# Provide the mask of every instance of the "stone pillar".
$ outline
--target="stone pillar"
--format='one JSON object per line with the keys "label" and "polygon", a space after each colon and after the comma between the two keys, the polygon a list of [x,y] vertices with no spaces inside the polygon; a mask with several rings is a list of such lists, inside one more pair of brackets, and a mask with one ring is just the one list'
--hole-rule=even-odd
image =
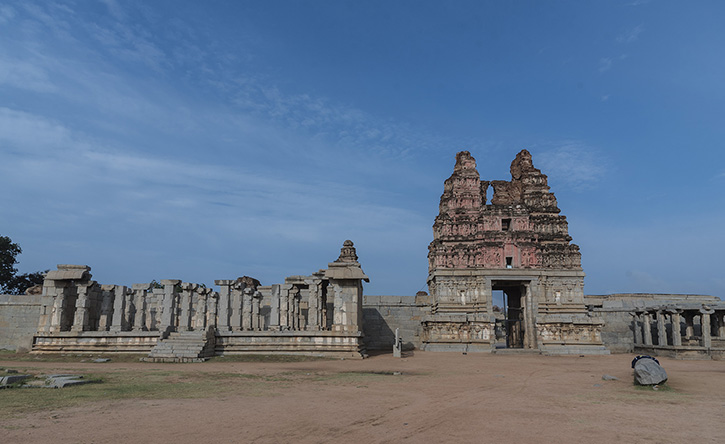
{"label": "stone pillar", "polygon": [[110,330],[116,332],[122,331],[125,326],[125,321],[124,317],[126,313],[126,302],[127,286],[116,286],[114,289],[115,296],[114,297],[114,306],[112,322]]}
{"label": "stone pillar", "polygon": [[230,322],[230,306],[231,286],[234,281],[230,280],[215,280],[215,284],[220,286],[219,298],[217,305],[217,330],[226,332],[231,330],[229,320]]}
{"label": "stone pillar", "polygon": [[537,347],[535,320],[534,298],[530,283],[524,286],[525,295],[523,299],[524,305],[523,309],[524,313],[525,328],[524,337],[524,348],[532,349]]}
{"label": "stone pillar", "polygon": [[715,312],[711,317],[711,336],[716,338],[720,336],[720,330],[721,320],[722,316]]}
{"label": "stone pillar", "polygon": [[328,299],[327,293],[328,283],[323,281],[320,285],[320,291],[321,295],[320,302],[320,330],[328,330],[328,309],[327,305]]}
{"label": "stone pillar", "polygon": [[716,315],[718,319],[718,337],[722,339],[725,339],[725,312],[720,312],[716,314]]}
{"label": "stone pillar", "polygon": [[300,306],[301,293],[299,289],[293,294],[293,320],[294,330],[303,330],[304,326],[303,325],[303,321]]}
{"label": "stone pillar", "polygon": [[641,314],[634,312],[630,312],[633,318],[634,344],[636,345],[640,345],[643,343],[642,334],[642,326],[640,325],[641,319]]}
{"label": "stone pillar", "polygon": [[147,303],[146,301],[147,293],[150,287],[150,284],[133,284],[132,289],[134,293],[135,307],[135,314],[134,318],[133,331],[147,331],[146,322],[146,317]]}
{"label": "stone pillar", "polygon": [[198,331],[205,330],[207,323],[207,304],[208,294],[210,293],[210,289],[201,287],[196,290],[197,296],[197,300],[192,321],[192,325],[193,329]]}
{"label": "stone pillar", "polygon": [[131,331],[133,328],[135,321],[136,306],[135,295],[132,288],[127,289],[126,298],[125,310],[124,317],[125,321],[124,330]]}
{"label": "stone pillar", "polygon": [[657,324],[658,340],[658,346],[667,346],[668,344],[667,339],[665,314],[664,316],[663,310],[657,310],[656,315]]}
{"label": "stone pillar", "polygon": [[101,312],[98,331],[106,331],[110,329],[112,323],[112,319],[115,285],[102,285],[101,287],[102,295]]}
{"label": "stone pillar", "polygon": [[90,285],[81,285],[77,286],[78,296],[76,300],[76,306],[75,314],[71,331],[77,332],[89,330],[89,299],[88,294]]}
{"label": "stone pillar", "polygon": [[168,333],[175,330],[176,324],[177,293],[175,287],[182,282],[179,280],[160,280],[164,291],[161,306],[161,315],[159,329],[162,337],[166,337]]}
{"label": "stone pillar", "polygon": [[271,291],[270,314],[269,329],[273,331],[278,331],[280,328],[280,310],[281,288],[280,284],[274,284]]}
{"label": "stone pillar", "polygon": [[148,329],[151,331],[160,331],[161,317],[163,309],[164,293],[164,287],[158,283],[151,291],[151,296],[153,299],[153,304],[149,305],[148,324]]}
{"label": "stone pillar", "polygon": [[217,328],[218,299],[220,294],[211,291],[207,300],[207,326]]}
{"label": "stone pillar", "polygon": [[702,332],[701,341],[701,345],[706,348],[710,349],[712,345],[711,338],[711,330],[710,315],[714,313],[714,310],[708,308],[710,307],[703,306],[700,310],[701,316],[701,328]]}
{"label": "stone pillar", "polygon": [[331,281],[328,285],[328,298],[331,294],[333,297],[333,325],[332,327],[334,331],[340,331],[344,330],[344,325],[347,320],[347,316],[344,312],[344,308],[342,299],[342,295],[340,289],[335,286]]}
{"label": "stone pillar", "polygon": [[686,338],[690,338],[694,337],[694,313],[690,312],[684,312],[684,316],[686,325]]}
{"label": "stone pillar", "polygon": [[186,283],[182,283],[181,286],[180,309],[180,314],[178,328],[179,331],[188,331],[192,329],[191,314],[191,307],[193,300],[193,293],[198,288],[198,284]]}
{"label": "stone pillar", "polygon": [[649,312],[645,312],[643,316],[643,327],[644,345],[649,346],[653,345],[652,341],[651,322],[651,315]]}
{"label": "stone pillar", "polygon": [[231,312],[232,314],[230,322],[230,326],[231,330],[236,331],[241,330],[242,326],[241,320],[242,316],[243,302],[242,291],[246,288],[246,284],[241,283],[235,281],[231,288],[231,301],[232,307]]}
{"label": "stone pillar", "polygon": [[306,329],[315,331],[320,330],[321,316],[321,297],[320,293],[319,282],[313,281],[309,281],[308,284],[309,293],[308,300],[308,316]]}
{"label": "stone pillar", "polygon": [[50,318],[50,325],[48,331],[52,333],[62,331],[63,316],[65,311],[70,284],[65,282],[56,282],[55,293]]}
{"label": "stone pillar", "polygon": [[37,330],[39,332],[49,332],[50,330],[52,316],[56,293],[55,281],[46,278],[43,283],[41,302],[41,310]]}
{"label": "stone pillar", "polygon": [[250,287],[246,287],[248,288],[244,288],[242,296],[242,324],[241,329],[247,331],[252,330],[252,302],[254,290]]}
{"label": "stone pillar", "polygon": [[681,310],[672,309],[668,311],[670,311],[672,332],[672,345],[677,347],[682,345],[681,324]]}
{"label": "stone pillar", "polygon": [[252,307],[252,330],[257,331],[261,331],[264,327],[262,319],[260,315],[260,304],[263,297],[262,293],[259,291],[255,291],[253,296]]}
{"label": "stone pillar", "polygon": [[287,323],[290,330],[299,330],[299,318],[298,314],[299,306],[299,298],[300,292],[299,288],[294,284],[288,292],[288,310]]}
{"label": "stone pillar", "polygon": [[283,284],[280,289],[280,300],[279,304],[280,310],[279,320],[280,330],[290,330],[289,319],[289,292],[292,286],[288,284]]}

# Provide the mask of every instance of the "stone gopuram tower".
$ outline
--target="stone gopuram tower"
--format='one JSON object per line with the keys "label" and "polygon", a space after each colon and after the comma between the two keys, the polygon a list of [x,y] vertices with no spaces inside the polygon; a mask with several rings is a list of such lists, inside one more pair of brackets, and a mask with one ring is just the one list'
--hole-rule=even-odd
{"label": "stone gopuram tower", "polygon": [[[511,180],[480,181],[475,160],[467,150],[457,154],[453,173],[445,182],[438,215],[433,226],[434,238],[429,247],[429,271],[428,284],[431,297],[430,314],[423,321],[423,348],[427,350],[479,351],[488,352],[504,348],[533,350],[553,354],[608,353],[601,341],[601,321],[591,317],[584,303],[581,257],[578,246],[571,243],[566,217],[560,214],[556,199],[547,184],[547,176],[533,166],[531,154],[523,149],[511,164]],[[489,186],[493,186],[493,196],[488,204],[486,194]],[[501,301],[494,308],[494,294],[500,295]]]}

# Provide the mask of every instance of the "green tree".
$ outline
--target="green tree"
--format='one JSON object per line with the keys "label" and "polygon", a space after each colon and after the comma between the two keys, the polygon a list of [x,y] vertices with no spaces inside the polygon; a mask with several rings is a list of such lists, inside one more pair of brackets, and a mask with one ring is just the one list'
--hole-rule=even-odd
{"label": "green tree", "polygon": [[42,284],[44,276],[47,271],[41,272],[25,273],[17,276],[17,270],[14,266],[18,262],[16,258],[18,254],[22,253],[21,247],[6,236],[0,236],[0,293],[5,294],[24,294],[27,289],[33,286]]}
{"label": "green tree", "polygon": [[17,270],[14,266],[17,262],[16,256],[22,252],[20,246],[12,241],[8,236],[0,236],[0,284],[4,289],[5,284],[10,282],[14,277]]}

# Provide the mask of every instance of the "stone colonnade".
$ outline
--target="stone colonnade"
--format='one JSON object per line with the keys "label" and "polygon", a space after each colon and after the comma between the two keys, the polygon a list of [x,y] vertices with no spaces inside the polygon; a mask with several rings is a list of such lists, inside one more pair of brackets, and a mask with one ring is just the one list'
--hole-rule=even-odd
{"label": "stone colonnade", "polygon": [[713,347],[713,341],[725,340],[725,306],[703,305],[698,307],[676,306],[665,306],[634,311],[630,313],[633,317],[634,342],[636,346],[656,346],[687,347],[698,346],[708,349]]}
{"label": "stone colonnade", "polygon": [[218,293],[197,284],[183,283],[178,280],[162,280],[160,284],[135,284],[131,287],[119,285],[100,285],[91,279],[90,267],[77,265],[59,265],[57,270],[50,271],[44,281],[38,332],[44,334],[67,332],[129,332],[158,331],[164,333],[175,331],[203,330],[216,325],[216,309]]}
{"label": "stone colonnade", "polygon": [[43,285],[42,310],[37,332],[44,337],[58,333],[106,332],[110,334],[124,332],[158,332],[162,338],[172,332],[199,331],[215,328],[218,334],[249,331],[291,332],[298,331],[328,331],[357,334],[362,333],[362,280],[368,281],[359,264],[351,241],[346,241],[337,260],[329,264],[329,268],[306,276],[290,276],[281,284],[263,288],[256,279],[246,276],[233,280],[215,280],[219,293],[202,285],[170,279],[148,284],[135,284],[130,287],[119,285],[100,285],[91,279],[90,267],[82,265],[62,265],[47,274]]}

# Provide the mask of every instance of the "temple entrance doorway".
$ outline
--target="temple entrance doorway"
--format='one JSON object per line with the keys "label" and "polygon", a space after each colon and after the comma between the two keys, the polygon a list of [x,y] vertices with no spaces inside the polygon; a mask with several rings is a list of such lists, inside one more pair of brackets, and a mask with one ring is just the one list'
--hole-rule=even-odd
{"label": "temple entrance doorway", "polygon": [[524,294],[526,294],[524,282],[520,281],[492,281],[493,306],[498,308],[498,310],[494,309],[494,314],[496,318],[496,348],[524,348],[525,324],[526,326],[525,316],[526,318]]}

